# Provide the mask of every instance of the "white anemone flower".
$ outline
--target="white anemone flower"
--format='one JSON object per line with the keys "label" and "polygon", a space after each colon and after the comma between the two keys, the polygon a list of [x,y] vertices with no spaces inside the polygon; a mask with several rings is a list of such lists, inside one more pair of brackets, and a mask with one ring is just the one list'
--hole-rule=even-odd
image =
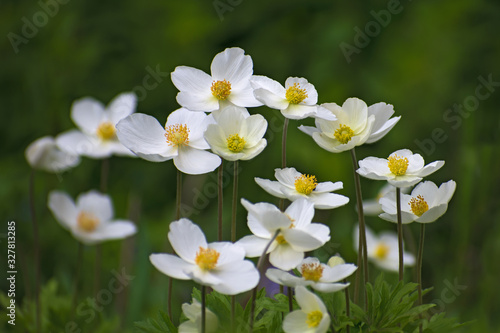
{"label": "white anemone flower", "polygon": [[111,155],[130,156],[135,156],[132,152],[123,145],[118,139],[116,135],[116,124],[122,119],[132,114],[135,110],[137,102],[137,98],[135,94],[131,93],[122,93],[113,99],[106,108],[101,102],[89,97],[83,98],[74,102],[71,111],[71,117],[73,121],[79,129],[72,130],[60,134],[56,139],[56,143],[64,150],[75,154],[97,159],[110,157]]}
{"label": "white anemone flower", "polygon": [[440,169],[444,165],[444,161],[434,161],[426,166],[423,157],[419,154],[413,154],[409,149],[402,149],[392,153],[387,159],[372,157],[368,157],[358,162],[360,167],[357,171],[360,175],[370,179],[379,180],[386,180],[392,185],[396,187],[406,187],[415,185],[425,177]]}
{"label": "white anemone flower", "polygon": [[305,126],[301,125],[299,129],[312,137],[319,146],[328,151],[335,153],[346,151],[363,144],[369,139],[376,121],[376,116],[373,114],[369,115],[367,106],[365,102],[357,98],[349,98],[343,103],[342,107],[334,103],[327,103],[320,105],[336,116],[336,120],[329,120],[317,118],[315,122],[316,127]]}
{"label": "white anemone flower", "polygon": [[248,226],[253,235],[245,236],[236,243],[245,249],[247,257],[258,257],[262,255],[265,248],[272,239],[275,234],[279,231],[278,235],[268,248],[267,253],[270,253],[269,261],[274,266],[283,270],[289,270],[298,266],[304,257],[304,252],[312,251],[322,246],[330,240],[330,229],[325,225],[311,222],[314,215],[314,205],[306,199],[302,198],[295,201],[282,213],[275,205],[267,203],[261,203],[253,204],[243,199],[241,200],[242,204],[248,211]]}
{"label": "white anemone flower", "polygon": [[258,284],[259,278],[259,272],[251,261],[245,259],[245,250],[241,247],[229,242],[216,242],[208,244],[202,230],[185,217],[171,223],[168,238],[177,256],[169,254],[150,254],[150,261],[159,271],[173,278],[184,280],[192,280],[203,285],[208,286],[223,294],[234,295],[250,290]]}
{"label": "white anemone flower", "polygon": [[181,108],[169,114],[164,128],[154,117],[140,113],[134,114],[122,120],[117,126],[117,134],[121,142],[140,157],[146,160],[154,162],[161,162],[172,159],[177,169],[187,174],[204,174],[214,170],[221,164],[221,159],[216,155],[205,150],[211,148],[202,136],[208,125],[215,120],[204,113],[191,111]]}
{"label": "white anemone flower", "polygon": [[180,90],[176,98],[178,103],[182,106],[192,111],[199,111],[212,112],[230,104],[236,105],[242,107],[254,107],[262,105],[253,95],[253,90],[250,84],[250,80],[253,74],[253,63],[250,55],[244,55],[244,50],[240,48],[235,47],[233,48],[228,48],[214,57],[211,66],[211,76],[200,70],[185,66],[178,66],[171,74],[172,83]]}
{"label": "white anemone flower", "polygon": [[254,94],[257,100],[269,107],[275,109],[280,110],[283,116],[290,119],[303,119],[307,117],[319,117],[324,116],[331,120],[336,119],[334,115],[317,106],[318,94],[314,86],[304,78],[292,77],[287,78],[284,87],[276,81],[264,76],[254,76],[251,80],[251,84],[254,89]]}
{"label": "white anemone flower", "polygon": [[27,160],[31,167],[49,172],[56,173],[62,172],[79,164],[80,160],[79,156],[62,150],[57,146],[53,137],[45,136],[34,141],[26,148],[25,153],[26,160]]}
{"label": "white anemone flower", "polygon": [[343,188],[343,184],[341,181],[334,183],[330,182],[331,181],[318,183],[314,175],[303,174],[299,172],[294,168],[282,168],[284,169],[275,168],[275,176],[278,181],[273,181],[256,177],[255,182],[270,194],[279,198],[285,198],[291,201],[294,201],[300,198],[304,198],[313,203],[316,209],[333,209],[347,204],[350,201],[348,197],[330,192],[338,190]]}
{"label": "white anemone flower", "polygon": [[[383,213],[382,205],[379,202],[382,197],[389,193],[396,193],[396,187],[388,183],[386,183],[379,191],[374,199],[367,199],[362,201],[363,207],[363,211],[365,215],[374,216]],[[411,187],[405,187],[401,189],[401,193],[409,193]]]}
{"label": "white anemone flower", "polygon": [[386,135],[394,126],[400,120],[401,116],[391,118],[395,111],[393,105],[384,103],[385,102],[379,102],[368,107],[368,116],[375,115],[375,120],[369,137],[366,141],[367,144],[376,142]]}
{"label": "white anemone flower", "polygon": [[228,161],[243,160],[248,160],[253,158],[263,151],[267,144],[267,140],[263,138],[267,128],[267,122],[262,115],[257,114],[249,116],[246,109],[230,106],[223,109],[215,118],[217,123],[208,125],[204,135],[205,139],[211,147],[212,151]]}
{"label": "white anemone flower", "polygon": [[281,285],[290,287],[303,286],[310,286],[314,289],[326,293],[332,293],[343,289],[349,286],[349,283],[338,283],[355,272],[358,267],[352,264],[339,264],[332,267],[328,265],[320,263],[319,259],[311,257],[307,257],[297,267],[301,275],[300,277],[278,269],[271,268],[266,271],[266,276],[272,281]]}
{"label": "white anemone flower", "polygon": [[[456,184],[452,179],[448,182],[441,184],[439,188],[431,181],[425,181],[418,184],[412,191],[410,195],[406,194],[401,194],[401,211],[402,223],[406,224],[411,222],[428,223],[436,221],[440,217],[447,211],[448,204],[452,197],[456,188]],[[380,203],[384,212],[379,215],[382,219],[392,222],[397,222],[397,216],[396,197],[395,193],[389,193],[380,199]]]}
{"label": "white anemone flower", "polygon": [[320,298],[312,292],[307,290],[306,287],[298,286],[295,290],[295,297],[297,302],[301,309],[293,311],[285,316],[283,323],[283,330],[287,333],[326,333],[328,330],[330,325],[331,319],[326,307]]}
{"label": "white anemone flower", "polygon": [[[182,313],[189,319],[179,325],[178,332],[181,333],[198,333],[202,332],[202,328],[201,313],[202,311],[200,302],[193,298],[191,303],[182,303]],[[206,333],[213,333],[217,332],[219,321],[216,315],[210,310],[207,307],[205,313],[206,314],[205,327]]]}
{"label": "white anemone flower", "polygon": [[[387,231],[381,232],[377,237],[370,228],[365,227],[366,232],[367,255],[369,260],[373,262],[376,266],[384,270],[395,272],[399,272],[399,255],[398,238],[396,232]],[[403,258],[404,266],[413,266],[415,263],[415,258],[413,254],[403,251]],[[354,231],[354,248],[357,252],[359,243],[359,230],[357,225]]]}
{"label": "white anemone flower", "polygon": [[49,193],[48,206],[57,220],[64,228],[69,230],[76,239],[85,244],[94,244],[109,240],[122,239],[132,235],[136,233],[136,227],[134,223],[127,220],[113,220],[114,213],[112,202],[109,196],[95,191],[80,194],[75,203],[68,194],[58,191],[53,191]]}

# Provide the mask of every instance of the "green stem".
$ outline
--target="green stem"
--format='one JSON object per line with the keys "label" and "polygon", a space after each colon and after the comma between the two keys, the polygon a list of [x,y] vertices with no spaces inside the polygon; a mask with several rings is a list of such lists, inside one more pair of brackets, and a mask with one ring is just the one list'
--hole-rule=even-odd
{"label": "green stem", "polygon": [[397,187],[396,190],[396,195],[397,217],[397,227],[398,237],[399,259],[399,281],[402,281],[404,277],[404,270],[403,247],[403,230],[402,226],[401,205],[401,191],[399,187]]}
{"label": "green stem", "polygon": [[36,216],[36,212],[34,199],[35,195],[34,190],[34,183],[35,171],[36,170],[32,169],[30,177],[29,193],[30,199],[30,211],[32,219],[33,234],[34,240],[34,249],[35,283],[35,293],[36,315],[36,322],[37,332],[41,332],[41,318],[40,291],[40,254],[39,235],[38,222]]}
{"label": "green stem", "polygon": [[78,243],[77,259],[76,264],[76,270],[74,278],[73,294],[72,307],[72,314],[73,312],[76,319],[76,304],[78,296],[78,292],[79,288],[78,287],[80,276],[80,271],[81,267],[83,264],[82,259],[83,261],[83,244],[79,242]]}
{"label": "green stem", "polygon": [[234,243],[236,240],[236,217],[238,197],[238,162],[237,159],[234,163],[233,187],[232,211],[231,228],[231,241]]}
{"label": "green stem", "polygon": [[[286,166],[286,144],[287,134],[289,119],[285,118],[283,127],[282,140],[282,155],[281,168],[285,168]],[[279,201],[279,209],[284,212],[285,204],[285,199],[281,198]]]}
{"label": "green stem", "polygon": [[[350,303],[349,290],[350,289],[346,288],[344,290],[346,302],[346,315],[349,319],[350,315]],[[350,326],[346,326],[346,332],[349,333],[350,333]],[[345,279],[344,278],[343,283],[347,283],[347,279]]]}
{"label": "green stem", "polygon": [[221,242],[223,237],[222,228],[223,230],[223,161],[222,161],[218,169],[218,241]]}
{"label": "green stem", "polygon": [[[417,277],[418,291],[418,295],[419,305],[423,305],[422,290],[422,273],[423,251],[424,244],[425,230],[425,224],[421,223],[420,237],[418,254],[417,263]],[[421,333],[422,331],[422,324],[420,324],[419,327],[419,332]]]}
{"label": "green stem", "polygon": [[102,269],[101,264],[102,248],[101,244],[97,244],[95,247],[95,257],[94,278],[94,293],[96,296],[100,289],[100,272]]}
{"label": "green stem", "polygon": [[181,216],[181,206],[182,186],[182,172],[179,170],[177,170],[177,179],[176,198],[176,220],[179,220]]}
{"label": "green stem", "polygon": [[287,287],[288,293],[288,298],[289,312],[292,312],[293,310],[293,291],[292,287]]}
{"label": "green stem", "polygon": [[201,315],[201,332],[204,333],[206,332],[206,286],[202,285],[201,288],[201,306],[202,310]]}

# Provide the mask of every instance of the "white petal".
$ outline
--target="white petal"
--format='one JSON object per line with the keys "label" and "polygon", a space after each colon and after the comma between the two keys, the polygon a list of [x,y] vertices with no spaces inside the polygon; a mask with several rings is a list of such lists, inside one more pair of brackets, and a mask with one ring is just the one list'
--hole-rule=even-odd
{"label": "white petal", "polygon": [[425,177],[431,174],[439,169],[443,166],[445,162],[443,161],[436,161],[429,164],[424,167],[418,172],[415,174],[420,177]]}
{"label": "white petal", "polygon": [[309,326],[306,321],[307,321],[307,314],[300,310],[296,310],[286,315],[283,321],[283,328],[284,332],[289,333],[303,333],[316,332],[309,328]]}
{"label": "white petal", "polygon": [[256,236],[250,235],[251,236],[246,236],[235,243],[244,248],[246,253],[246,257],[258,257],[262,255],[264,250],[268,243],[269,243],[270,239],[261,238]]}
{"label": "white petal", "polygon": [[214,57],[211,66],[211,72],[214,80],[228,80],[231,84],[231,88],[237,90],[249,84],[251,78],[253,73],[253,63],[251,57],[248,55],[244,55],[244,50],[240,48],[234,47],[232,48],[228,48]]}
{"label": "white petal", "polygon": [[258,107],[264,104],[258,100],[254,95],[254,91],[248,82],[247,86],[231,92],[227,100],[237,106],[242,107]]}
{"label": "white petal", "polygon": [[222,282],[221,284],[213,285],[213,289],[223,294],[230,295],[238,294],[254,288],[258,284],[260,277],[258,270],[255,267],[253,263],[247,260],[243,260],[218,268],[216,274]]}
{"label": "white petal", "polygon": [[288,216],[294,220],[293,222],[296,228],[300,229],[305,227],[310,224],[314,215],[314,205],[305,198],[301,198],[295,201],[284,211]]}
{"label": "white petal", "polygon": [[312,136],[314,132],[319,132],[319,129],[315,127],[310,126],[306,126],[302,125],[298,127],[299,130],[310,136]]}
{"label": "white petal", "polygon": [[338,190],[343,188],[343,182],[339,181],[335,183],[328,181],[329,182],[324,182],[318,183],[316,187],[313,192],[316,193],[330,192]]}
{"label": "white petal", "polygon": [[285,168],[281,169],[277,168],[276,170],[275,168],[275,176],[276,178],[281,184],[294,188],[296,179],[302,176],[303,175],[294,168]]}
{"label": "white petal", "polygon": [[295,289],[297,302],[303,312],[309,313],[315,311],[321,311],[322,313],[326,312],[326,308],[320,298],[312,292],[308,290],[303,286],[299,286]]}
{"label": "white petal", "polygon": [[377,179],[385,179],[387,175],[391,173],[391,172],[388,166],[388,162],[386,159],[373,157],[368,157],[363,159],[358,162],[360,168],[356,171],[361,175],[373,179],[375,178],[371,178],[376,176],[381,177]]}
{"label": "white petal", "polygon": [[241,261],[245,258],[245,249],[239,245],[228,242],[213,242],[208,245],[209,248],[218,251],[219,255],[217,262],[217,267],[226,265],[230,265],[236,262]]}
{"label": "white petal", "polygon": [[439,205],[431,208],[419,217],[415,219],[415,222],[424,223],[428,223],[436,221],[437,219],[446,213],[448,206],[447,202],[443,204]]}
{"label": "white petal", "polygon": [[358,98],[349,98],[342,104],[342,109],[348,114],[349,120],[348,126],[356,133],[360,133],[366,125],[367,120],[368,116],[368,108],[365,102]]}
{"label": "white petal", "polygon": [[379,140],[385,136],[396,124],[401,118],[401,116],[397,117],[395,117],[387,121],[380,129],[376,131],[372,127],[372,133],[366,142],[367,143],[373,143]]}
{"label": "white petal", "polygon": [[134,112],[137,104],[137,96],[133,93],[122,93],[113,99],[110,103],[106,111],[108,117],[111,122],[115,125],[122,119],[128,116]]}
{"label": "white petal", "polygon": [[29,164],[34,168],[44,170],[50,172],[61,172],[75,166],[80,163],[80,159],[77,155],[60,149],[56,144],[55,140],[52,137],[46,136],[33,141],[25,150],[25,156]]}
{"label": "white petal", "polygon": [[317,238],[304,231],[295,229],[282,230],[282,234],[285,239],[295,251],[302,252],[311,251],[316,249],[325,244]]}
{"label": "white petal", "polygon": [[452,180],[449,181],[441,184],[438,190],[437,197],[437,201],[441,203],[448,203],[451,199],[455,191],[456,187],[456,182]]}
{"label": "white petal", "polygon": [[104,111],[104,107],[102,103],[90,97],[86,97],[75,101],[72,105],[71,110],[71,117],[74,122],[80,129],[88,134],[94,134],[99,125],[104,119],[105,114]]}
{"label": "white petal", "polygon": [[203,135],[209,124],[213,122],[213,118],[208,116],[202,112],[197,112],[191,111],[185,108],[179,108],[169,114],[165,127],[166,128],[172,125],[186,125],[189,132],[189,146],[198,149],[208,149],[209,147],[205,140]]}
{"label": "white petal", "polygon": [[267,145],[267,141],[266,139],[262,139],[252,147],[250,148],[246,148],[242,151],[244,156],[240,157],[241,160],[248,160],[252,159],[262,152],[265,148]]}
{"label": "white petal", "polygon": [[179,91],[183,92],[187,92],[194,95],[198,95],[202,97],[207,98],[211,96],[211,92],[210,88],[213,80],[211,76],[202,71],[201,70],[186,66],[178,66],[171,74],[171,78],[173,83]]}
{"label": "white petal", "polygon": [[313,289],[317,290],[324,293],[331,293],[336,292],[342,290],[346,288],[351,284],[347,283],[325,283],[319,282],[312,285]]}
{"label": "white petal", "polygon": [[329,241],[330,239],[330,231],[329,227],[323,224],[317,223],[312,223],[308,225],[302,230],[304,231],[310,235],[311,235],[317,239],[323,244]]}
{"label": "white petal", "polygon": [[62,133],[56,137],[56,143],[58,147],[62,150],[74,155],[80,155],[87,156],[95,150],[96,144],[95,140],[93,140],[88,136],[77,130],[71,130],[66,132]]}
{"label": "white petal", "polygon": [[357,266],[353,264],[342,264],[332,267],[325,265],[323,272],[323,275],[320,281],[323,282],[337,282],[343,280],[351,275],[357,270]]}
{"label": "white petal", "polygon": [[316,209],[331,209],[339,207],[345,205],[349,202],[349,198],[345,196],[337,194],[331,193],[321,193],[317,194],[313,193],[309,196],[311,202],[313,202]]}
{"label": "white petal", "polygon": [[205,249],[208,247],[205,236],[199,227],[188,219],[182,217],[180,220],[172,222],[170,225],[170,230],[168,234],[168,238],[175,252],[184,260],[193,264],[200,247]]}
{"label": "white petal", "polygon": [[210,172],[216,169],[221,163],[221,159],[216,155],[212,153],[202,150],[195,149],[188,146],[179,147],[179,151],[178,155],[174,157],[174,164],[176,168],[184,173],[189,174],[202,174]]}
{"label": "white petal", "polygon": [[122,239],[130,236],[136,233],[137,231],[135,224],[130,221],[120,220],[115,220],[102,226],[95,231],[95,235],[97,240],[101,241],[118,239]]}
{"label": "white petal", "polygon": [[261,142],[266,132],[268,124],[264,117],[259,114],[255,114],[245,119],[246,127],[246,131],[245,135],[246,145],[249,146],[253,146]]}
{"label": "white petal", "polygon": [[293,86],[294,83],[297,83],[300,89],[305,89],[307,94],[307,98],[302,101],[301,104],[309,105],[313,105],[317,103],[318,97],[318,95],[314,85],[308,82],[308,80],[304,78],[293,77],[289,77],[285,82],[285,88],[290,88],[288,87]]}
{"label": "white petal", "polygon": [[111,198],[107,195],[100,193],[96,191],[90,191],[79,195],[76,201],[76,206],[78,211],[81,212],[82,211],[94,214],[101,222],[110,221],[113,217],[114,213]]}
{"label": "white petal", "polygon": [[215,111],[219,109],[219,101],[211,94],[198,94],[185,91],[180,91],[176,96],[176,100],[178,104],[192,111],[205,112],[210,112]]}
{"label": "white petal", "polygon": [[278,82],[267,77],[258,75],[253,75],[250,81],[252,88],[256,90],[259,89],[264,89],[271,92],[275,95],[280,96],[281,98],[286,100],[285,97],[286,91],[284,87]]}
{"label": "white petal", "polygon": [[282,96],[278,95],[271,91],[263,88],[260,88],[253,91],[254,95],[256,99],[268,107],[273,109],[282,110],[286,109],[290,103]]}
{"label": "white petal", "polygon": [[72,199],[65,193],[58,191],[52,191],[49,195],[48,202],[48,206],[58,221],[64,228],[68,229],[72,229],[76,225],[76,221],[78,212],[74,203]]}
{"label": "white petal", "polygon": [[260,186],[267,192],[272,195],[279,198],[285,198],[281,190],[282,185],[279,182],[261,178],[255,177],[255,182]]}
{"label": "white petal", "polygon": [[176,256],[168,254],[151,254],[149,258],[152,264],[161,272],[166,275],[177,279],[186,280],[190,279],[188,273],[192,271],[194,265],[190,264]]}
{"label": "white petal", "polygon": [[282,270],[278,269],[268,268],[265,274],[268,279],[278,284],[290,287],[294,287],[298,285],[303,280],[300,278]]}
{"label": "white petal", "polygon": [[301,119],[315,115],[317,110],[317,106],[313,105],[291,104],[289,104],[287,108],[281,110],[282,115],[287,118],[296,120]]}
{"label": "white petal", "polygon": [[304,252],[299,252],[294,250],[288,245],[279,245],[270,253],[269,260],[272,265],[283,270],[290,270],[294,268],[301,262],[304,257]]}

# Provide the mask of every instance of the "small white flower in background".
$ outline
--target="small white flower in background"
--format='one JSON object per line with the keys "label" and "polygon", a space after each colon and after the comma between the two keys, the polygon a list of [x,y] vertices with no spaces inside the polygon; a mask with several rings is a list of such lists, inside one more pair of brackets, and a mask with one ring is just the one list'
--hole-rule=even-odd
{"label": "small white flower in background", "polygon": [[313,203],[316,209],[333,209],[344,205],[349,202],[349,198],[345,196],[329,192],[335,191],[343,188],[343,183],[339,181],[335,183],[329,182],[324,182],[318,183],[314,175],[308,175],[300,173],[294,168],[282,168],[284,169],[275,168],[275,176],[278,181],[273,181],[256,177],[255,182],[270,194],[279,198],[285,198],[291,201],[294,201],[300,198],[304,198]]}
{"label": "small white flower in background", "polygon": [[415,185],[425,177],[438,170],[444,165],[444,161],[435,161],[426,165],[423,158],[420,154],[413,154],[409,149],[402,149],[392,153],[387,159],[374,157],[368,157],[358,162],[360,167],[357,171],[360,175],[370,179],[379,180],[386,180],[392,185],[396,187],[406,187]]}
{"label": "small white flower in background", "polygon": [[373,114],[369,115],[367,106],[365,102],[357,98],[349,98],[343,103],[342,107],[334,103],[327,103],[320,105],[331,113],[336,116],[336,120],[329,120],[317,118],[315,121],[316,127],[305,126],[301,125],[299,129],[312,137],[319,146],[328,151],[335,153],[346,151],[363,144],[370,138],[377,117]]}
{"label": "small white flower in background", "polygon": [[112,155],[131,156],[136,156],[120,142],[116,135],[116,124],[122,119],[132,114],[135,110],[137,102],[137,98],[135,94],[131,93],[122,93],[113,99],[106,108],[101,102],[89,97],[83,98],[74,102],[71,111],[71,117],[73,121],[79,129],[71,130],[60,134],[56,139],[57,144],[61,149],[80,155],[92,158],[106,158]]}
{"label": "small white flower in background", "polygon": [[245,259],[245,250],[241,247],[229,242],[216,242],[208,244],[202,230],[185,217],[171,223],[168,238],[177,256],[169,254],[150,254],[150,261],[160,272],[174,278],[184,280],[192,280],[203,285],[208,286],[223,294],[234,295],[247,291],[255,287],[259,280],[259,273],[252,262]]}
{"label": "small white flower in background", "polygon": [[275,109],[280,110],[284,117],[291,119],[303,119],[307,117],[317,117],[324,116],[331,120],[335,120],[335,116],[323,109],[319,110],[317,105],[318,95],[315,87],[304,78],[290,77],[286,80],[284,87],[276,81],[264,76],[253,76],[251,80],[251,84],[254,89],[254,94],[257,100],[269,107]]}
{"label": "small white flower in background", "polygon": [[56,145],[54,138],[49,136],[45,136],[34,141],[26,148],[25,153],[26,159],[32,168],[54,173],[62,172],[79,164],[80,160],[79,156],[62,150]]}
{"label": "small white flower in background", "polygon": [[293,311],[285,316],[283,323],[283,330],[287,333],[324,333],[328,331],[331,320],[330,316],[324,304],[320,298],[312,292],[308,291],[304,286],[298,286],[295,290],[295,297],[297,302],[301,309]]}
{"label": "small white flower in background", "polygon": [[[377,195],[374,199],[363,200],[363,211],[365,215],[374,216],[383,213],[382,207],[379,201],[382,197],[388,193],[396,193],[396,187],[388,183],[386,183],[379,191]],[[401,189],[401,193],[409,193],[411,187],[405,187]]]}
{"label": "small white flower in background", "polygon": [[213,118],[201,112],[194,112],[181,108],[171,113],[168,117],[164,128],[154,117],[140,113],[134,114],[120,121],[117,127],[117,135],[122,143],[141,158],[154,162],[161,162],[172,159],[177,169],[187,174],[204,174],[212,171],[220,165],[221,159],[216,155],[205,150],[210,148],[203,135],[208,125],[214,122]]}
{"label": "small white flower in background", "polygon": [[133,222],[126,220],[113,220],[114,213],[112,202],[109,196],[95,191],[91,191],[79,195],[75,203],[70,196],[63,192],[57,191],[52,191],[49,195],[48,206],[57,220],[64,228],[69,230],[76,239],[86,244],[94,244],[109,240],[122,239],[132,235],[136,233],[136,227]]}
{"label": "small white flower in background", "polygon": [[228,48],[214,57],[211,66],[211,76],[200,70],[185,66],[178,66],[171,74],[172,81],[179,91],[176,98],[178,103],[182,106],[192,111],[199,111],[212,112],[230,104],[242,107],[254,107],[262,105],[253,95],[253,90],[250,84],[250,80],[253,74],[253,63],[250,55],[244,55],[244,51],[240,48],[235,47],[233,48]]}
{"label": "small white flower in background", "polygon": [[[401,211],[402,223],[409,223],[414,222],[425,223],[434,222],[446,212],[448,204],[452,197],[456,188],[456,183],[452,180],[442,184],[438,188],[436,184],[430,181],[425,181],[418,184],[412,191],[410,195],[404,194],[401,195]],[[396,194],[391,192],[386,194],[380,199],[380,203],[384,212],[379,215],[382,219],[392,222],[397,222]]]}
{"label": "small white flower in background", "polygon": [[263,116],[257,114],[249,116],[246,109],[230,106],[223,109],[215,118],[217,123],[208,125],[204,135],[213,152],[225,159],[230,161],[241,160],[248,160],[253,158],[263,151],[267,144],[267,140],[263,138],[267,128],[267,122]]}
{"label": "small white flower in background", "polygon": [[[183,303],[182,308],[183,314],[189,319],[179,325],[178,332],[181,333],[198,333],[202,331],[201,312],[202,311],[200,302],[193,298],[191,303]],[[206,308],[206,318],[205,325],[206,333],[213,333],[217,332],[219,321],[217,317],[213,312]]]}
{"label": "small white flower in background", "polygon": [[261,203],[253,204],[243,199],[241,200],[242,204],[248,211],[248,226],[253,235],[245,236],[236,243],[245,249],[247,257],[258,257],[262,255],[265,248],[279,229],[279,234],[269,247],[267,253],[270,253],[269,260],[272,265],[283,270],[289,270],[298,266],[304,257],[304,252],[312,251],[324,245],[330,238],[330,229],[325,225],[311,222],[314,215],[314,205],[302,198],[295,201],[282,213],[275,205],[267,203]]}
{"label": "small white flower in background", "polygon": [[[366,238],[368,259],[372,261],[377,266],[382,269],[394,272],[398,272],[399,268],[399,257],[398,238],[396,232],[387,231],[381,232],[378,236],[374,234],[372,230],[366,227]],[[413,254],[404,251],[403,256],[404,266],[413,266],[415,263],[415,258]],[[359,230],[357,225],[354,231],[354,248],[357,252],[359,243]]]}
{"label": "small white flower in background", "polygon": [[373,143],[379,140],[383,137],[394,127],[396,123],[400,120],[401,116],[390,118],[394,113],[393,105],[380,102],[368,107],[368,118],[372,115],[376,117],[369,137],[366,141],[366,143]]}
{"label": "small white flower in background", "polygon": [[301,275],[300,277],[278,269],[269,268],[266,272],[266,276],[272,281],[281,285],[290,287],[303,286],[310,286],[314,289],[326,293],[332,293],[343,289],[349,286],[349,283],[338,283],[352,274],[358,268],[352,264],[338,264],[333,267],[320,263],[319,259],[311,257],[307,257],[297,267]]}

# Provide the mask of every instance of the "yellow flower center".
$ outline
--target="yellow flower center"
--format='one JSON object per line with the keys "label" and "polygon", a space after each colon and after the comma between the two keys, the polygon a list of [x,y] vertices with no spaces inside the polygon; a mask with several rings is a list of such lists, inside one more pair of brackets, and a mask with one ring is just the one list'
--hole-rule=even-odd
{"label": "yellow flower center", "polygon": [[217,250],[207,248],[203,248],[200,246],[198,251],[196,255],[195,262],[202,270],[206,271],[211,270],[215,268],[220,254],[216,251]]}
{"label": "yellow flower center", "polygon": [[378,243],[375,249],[375,253],[374,254],[376,258],[380,259],[384,259],[386,258],[388,254],[390,249],[387,245],[383,243]]}
{"label": "yellow flower center", "polygon": [[411,198],[410,202],[408,204],[410,205],[411,209],[412,212],[419,217],[427,211],[429,210],[429,207],[427,203],[421,195],[419,195],[415,198]]}
{"label": "yellow flower center", "polygon": [[354,131],[348,126],[346,125],[340,124],[339,128],[334,132],[334,135],[337,140],[342,144],[346,144],[351,140],[354,135]]}
{"label": "yellow flower center", "polygon": [[240,152],[244,149],[246,142],[244,139],[237,134],[232,134],[234,135],[230,135],[227,139],[227,146],[230,151],[236,153]]}
{"label": "yellow flower center", "polygon": [[409,163],[408,159],[405,157],[400,157],[397,155],[393,155],[395,156],[390,156],[388,159],[388,166],[390,170],[394,175],[399,176],[405,175],[406,172],[408,167]]}
{"label": "yellow flower center", "polygon": [[284,237],[284,236],[280,234],[280,236],[279,234],[276,238],[276,242],[277,240],[278,244],[282,245],[287,244],[287,242]]}
{"label": "yellow flower center", "polygon": [[187,145],[189,142],[189,130],[186,125],[176,124],[174,125],[169,125],[168,127],[164,127],[166,131],[165,136],[169,145],[173,146],[174,145],[178,146],[181,145]]}
{"label": "yellow flower center", "polygon": [[92,232],[96,229],[100,222],[98,218],[93,214],[88,212],[83,211],[78,214],[77,219],[77,225],[79,229],[83,231],[88,233]]}
{"label": "yellow flower center", "polygon": [[313,263],[309,263],[311,264],[304,264],[301,266],[302,276],[305,280],[309,280],[312,281],[317,282],[321,279],[324,268],[321,264]]}
{"label": "yellow flower center", "polygon": [[226,100],[230,94],[231,92],[231,84],[229,81],[225,80],[221,81],[220,80],[218,81],[213,81],[211,88],[212,95],[218,99],[219,100]]}
{"label": "yellow flower center", "polygon": [[102,140],[109,140],[115,137],[116,130],[114,125],[110,122],[106,121],[100,124],[97,129],[97,136]]}
{"label": "yellow flower center", "polygon": [[296,191],[302,194],[309,195],[315,189],[317,185],[317,181],[315,176],[313,175],[304,175],[304,174],[299,177],[296,177],[294,183]]}
{"label": "yellow flower center", "polygon": [[301,89],[299,84],[298,83],[294,83],[291,87],[290,85],[286,90],[285,96],[287,100],[290,104],[300,104],[303,100],[307,98],[308,96],[306,89]]}
{"label": "yellow flower center", "polygon": [[307,324],[309,328],[316,327],[319,325],[323,317],[323,315],[321,311],[316,310],[316,311],[309,312],[307,315],[306,324]]}

